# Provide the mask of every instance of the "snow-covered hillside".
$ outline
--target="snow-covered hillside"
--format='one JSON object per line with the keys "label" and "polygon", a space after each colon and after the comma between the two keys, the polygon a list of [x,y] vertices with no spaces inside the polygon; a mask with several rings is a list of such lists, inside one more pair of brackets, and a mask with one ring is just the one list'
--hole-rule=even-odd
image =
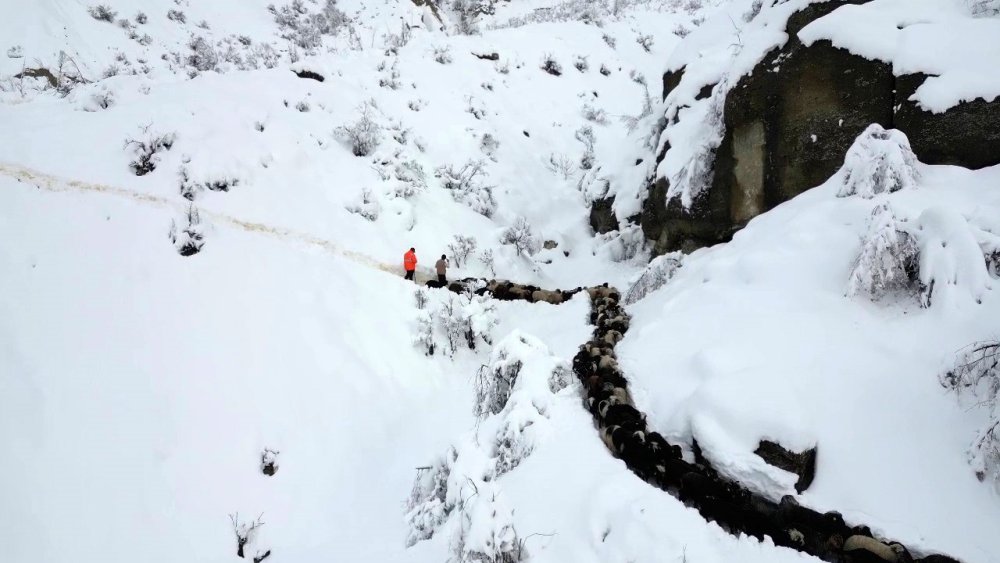
{"label": "snow-covered hillside", "polygon": [[[938,382],[965,345],[997,337],[1000,229],[1000,171],[921,165],[894,134],[878,131],[829,182],[753,220],[730,244],[654,260],[638,225],[595,236],[588,219],[592,200],[617,192],[620,218],[638,211],[652,175],[662,122],[661,77],[672,57],[727,50],[682,41],[718,11],[745,8],[708,0],[429,2],[425,0],[250,1],[48,0],[5,6],[0,33],[0,438],[10,461],[0,492],[1,560],[17,563],[89,561],[512,561],[488,555],[505,550],[531,561],[754,563],[816,560],[798,551],[727,532],[669,494],[639,479],[601,443],[568,362],[591,334],[589,299],[581,293],[559,306],[416,289],[402,278],[401,254],[416,246],[421,281],[439,254],[451,256],[450,277],[498,278],[564,288],[602,284],[655,290],[629,292],[631,329],[617,349],[635,401],[653,427],[692,456],[693,439],[721,474],[770,499],[793,494],[794,475],[764,464],[753,452],[761,438],[819,451],[816,480],[798,501],[905,543],[918,556],[942,552],[970,563],[1000,561],[1000,499],[992,480],[978,481],[965,452],[992,413],[950,396]],[[519,375],[495,409],[484,409],[483,377],[509,370]],[[906,243],[917,265],[892,262],[882,250]],[[892,187],[852,184],[888,174],[903,173]]]}

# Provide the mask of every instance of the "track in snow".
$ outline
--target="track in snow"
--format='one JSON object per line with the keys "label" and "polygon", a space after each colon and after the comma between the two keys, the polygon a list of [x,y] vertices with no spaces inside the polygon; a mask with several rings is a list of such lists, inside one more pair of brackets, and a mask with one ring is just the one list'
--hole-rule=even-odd
{"label": "track in snow", "polygon": [[[165,197],[142,193],[116,186],[64,179],[25,167],[0,163],[0,175],[7,176],[49,192],[69,192],[101,194],[131,200],[141,204],[185,213],[190,205],[186,199],[183,203]],[[368,255],[343,248],[333,241],[308,233],[240,219],[236,217],[198,208],[199,215],[212,221],[214,225],[224,225],[248,232],[256,233],[292,243],[298,243],[321,248],[325,251],[345,258],[366,267],[402,277],[402,266],[385,263]],[[431,271],[425,268],[417,270],[416,283],[421,284],[433,278]]]}

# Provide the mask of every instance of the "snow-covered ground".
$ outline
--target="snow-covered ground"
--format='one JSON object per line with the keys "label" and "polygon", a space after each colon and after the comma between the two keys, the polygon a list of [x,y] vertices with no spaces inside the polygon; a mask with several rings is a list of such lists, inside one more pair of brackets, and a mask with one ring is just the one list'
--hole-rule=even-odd
{"label": "snow-covered ground", "polygon": [[[504,507],[526,552],[535,561],[777,562],[808,559],[800,553],[728,534],[670,496],[640,481],[606,451],[581,405],[576,382],[557,390],[544,381],[590,334],[583,295],[563,305],[471,302],[464,306],[498,322],[478,326],[490,340],[449,353],[440,333],[450,293],[432,290],[423,312],[398,268],[403,250],[415,245],[424,268],[463,235],[477,244],[452,275],[496,276],[555,288],[609,282],[624,288],[646,262],[637,233],[593,237],[586,198],[636,192],[653,168],[650,139],[658,118],[661,74],[683,35],[699,26],[719,2],[560,3],[540,0],[503,2],[479,22],[480,35],[453,34],[458,15],[405,1],[339,0],[348,22],[313,50],[292,46],[264,0],[202,3],[160,0],[108,0],[122,25],[92,18],[84,1],[47,0],[7,6],[0,24],[0,439],[10,462],[0,492],[3,561],[238,561],[232,522],[264,521],[246,548],[248,557],[271,550],[268,561],[447,561],[459,539],[482,540],[460,520],[489,506],[467,497],[431,537],[408,548],[407,500],[419,472],[455,448],[472,487]],[[1000,561],[1000,501],[990,483],[977,482],[964,452],[986,415],[945,395],[936,378],[963,345],[996,335],[996,280],[964,267],[968,255],[924,252],[938,260],[923,269],[961,277],[954,286],[939,286],[928,309],[906,298],[890,305],[844,294],[874,206],[888,199],[897,218],[930,233],[920,243],[965,241],[968,233],[1000,233],[999,172],[923,166],[917,186],[873,199],[837,196],[839,178],[753,221],[732,243],[688,256],[671,283],[630,307],[635,319],[619,353],[639,404],[653,426],[680,442],[694,436],[719,468],[768,494],[787,493],[788,475],[763,466],[751,452],[762,435],[791,446],[819,444],[818,478],[800,500],[929,551],[944,551],[970,562]],[[477,372],[505,347],[523,351],[525,368],[506,411],[475,417]],[[531,446],[516,468],[486,480],[493,438],[519,420]],[[357,157],[341,129],[366,113],[380,132],[372,153]],[[528,221],[537,253],[521,255],[501,238],[521,217]],[[138,145],[162,139],[149,174],[134,174]],[[36,66],[51,69],[69,94],[43,88],[47,79],[11,77]],[[434,325],[435,354],[428,357],[418,339],[422,318]],[[262,475],[259,458],[265,447],[279,451],[275,476]],[[479,161],[480,174],[456,190],[453,173]],[[186,228],[201,237],[200,253],[181,257]],[[218,56],[215,70],[203,70],[206,43]],[[320,13],[326,2],[303,2],[306,14]],[[545,60],[558,62],[559,76],[541,70]],[[300,78],[293,71],[319,73],[325,81]]]}

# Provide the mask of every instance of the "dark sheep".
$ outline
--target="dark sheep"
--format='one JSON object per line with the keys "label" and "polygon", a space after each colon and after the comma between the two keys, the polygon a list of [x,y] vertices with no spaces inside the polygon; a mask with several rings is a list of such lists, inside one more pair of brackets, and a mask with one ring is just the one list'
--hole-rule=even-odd
{"label": "dark sheep", "polygon": [[602,417],[605,423],[609,425],[623,425],[628,422],[635,422],[636,421],[644,423],[644,417],[641,412],[629,405],[620,404],[610,405],[601,411]]}

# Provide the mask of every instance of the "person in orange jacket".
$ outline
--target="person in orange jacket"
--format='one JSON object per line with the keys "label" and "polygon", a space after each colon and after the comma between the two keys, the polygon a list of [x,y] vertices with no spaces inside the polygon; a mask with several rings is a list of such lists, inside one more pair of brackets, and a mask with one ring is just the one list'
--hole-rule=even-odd
{"label": "person in orange jacket", "polygon": [[404,268],[406,272],[405,279],[414,280],[414,276],[417,263],[417,258],[415,252],[415,248],[411,248],[404,254],[403,261]]}

